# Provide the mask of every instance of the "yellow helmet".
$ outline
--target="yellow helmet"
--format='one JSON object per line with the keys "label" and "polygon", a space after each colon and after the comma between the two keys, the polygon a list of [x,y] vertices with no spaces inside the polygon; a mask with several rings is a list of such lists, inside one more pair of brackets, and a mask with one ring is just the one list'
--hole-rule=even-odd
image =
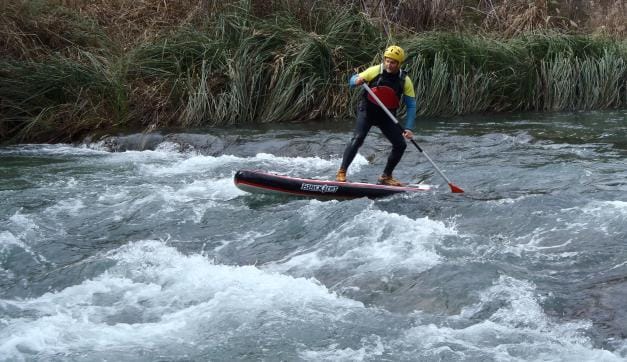
{"label": "yellow helmet", "polygon": [[400,63],[402,63],[403,62],[405,58],[405,54],[404,50],[400,47],[396,45],[392,45],[387,48],[384,53],[384,57],[390,58],[396,60]]}

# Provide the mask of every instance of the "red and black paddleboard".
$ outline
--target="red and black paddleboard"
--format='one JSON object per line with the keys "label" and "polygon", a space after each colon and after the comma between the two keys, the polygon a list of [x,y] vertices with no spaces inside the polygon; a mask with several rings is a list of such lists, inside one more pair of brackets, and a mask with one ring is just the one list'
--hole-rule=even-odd
{"label": "red and black paddleboard", "polygon": [[310,179],[293,177],[255,170],[238,170],[234,177],[234,183],[240,189],[247,192],[256,193],[269,193],[319,198],[342,199],[348,199],[365,197],[372,198],[383,197],[399,193],[428,191],[431,189],[429,185],[415,184],[410,184],[402,186],[392,186],[355,182],[341,182],[325,180]]}

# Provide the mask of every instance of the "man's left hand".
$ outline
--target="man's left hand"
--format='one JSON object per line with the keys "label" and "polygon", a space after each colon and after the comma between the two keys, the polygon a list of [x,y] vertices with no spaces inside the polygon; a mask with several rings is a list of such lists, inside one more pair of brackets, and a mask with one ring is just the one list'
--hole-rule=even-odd
{"label": "man's left hand", "polygon": [[403,136],[407,139],[412,139],[414,135],[412,131],[408,129],[407,129],[403,132]]}

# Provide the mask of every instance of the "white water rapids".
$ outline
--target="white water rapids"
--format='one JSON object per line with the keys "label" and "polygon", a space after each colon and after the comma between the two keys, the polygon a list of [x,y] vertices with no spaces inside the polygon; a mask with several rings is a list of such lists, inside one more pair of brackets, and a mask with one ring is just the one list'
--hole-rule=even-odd
{"label": "white water rapids", "polygon": [[[454,196],[419,153],[408,150],[395,175],[407,181],[418,179],[440,186],[425,194],[397,195],[379,200],[323,201],[247,194],[235,187],[231,179],[237,169],[256,168],[297,176],[333,178],[350,130],[252,129],[222,139],[220,146],[158,138],[148,147],[111,152],[104,144],[72,145],[21,145],[0,149],[0,361],[181,360],[440,361],[621,361],[627,359],[627,303],[627,182],[625,113],[593,113],[573,123],[562,122],[562,115],[523,119],[425,125],[418,140],[453,181],[468,192]],[[386,161],[387,142],[373,133],[349,171],[349,178],[374,181]]]}

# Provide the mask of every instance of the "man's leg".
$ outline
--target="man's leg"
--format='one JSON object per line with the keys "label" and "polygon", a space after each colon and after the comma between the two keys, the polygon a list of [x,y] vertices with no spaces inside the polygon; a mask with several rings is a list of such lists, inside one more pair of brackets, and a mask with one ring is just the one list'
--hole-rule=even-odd
{"label": "man's leg", "polygon": [[351,140],[347,146],[344,152],[343,158],[340,169],[346,171],[354,159],[359,149],[362,145],[371,127],[371,125],[367,118],[365,108],[358,110],[357,120],[353,136]]}
{"label": "man's leg", "polygon": [[388,158],[383,174],[391,177],[393,171],[400,161],[407,147],[407,144],[405,138],[402,134],[401,129],[390,119],[379,122],[379,127],[384,135],[392,144],[392,149]]}

